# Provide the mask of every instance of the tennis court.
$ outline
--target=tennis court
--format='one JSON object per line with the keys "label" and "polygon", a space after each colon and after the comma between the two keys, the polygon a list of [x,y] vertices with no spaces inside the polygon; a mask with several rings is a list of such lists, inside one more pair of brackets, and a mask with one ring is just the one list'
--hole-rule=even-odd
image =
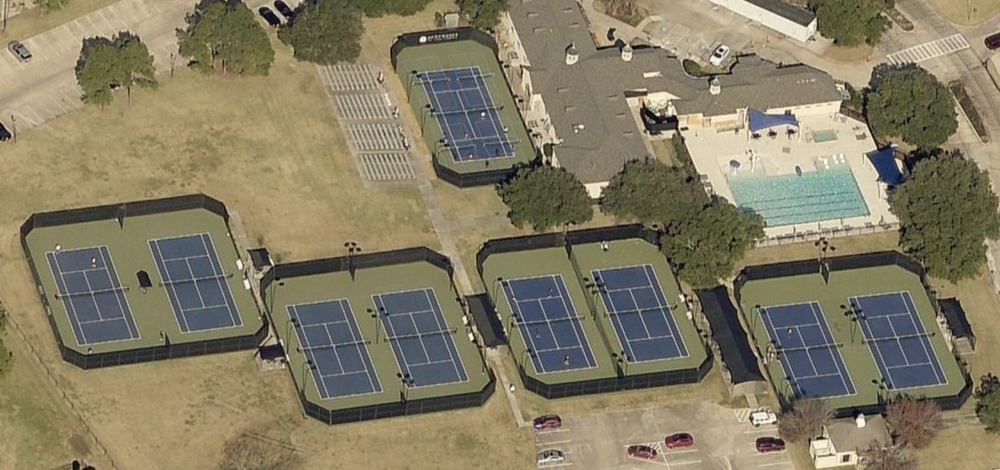
{"label": "tennis court", "polygon": [[854,395],[856,390],[840,352],[842,345],[836,342],[832,334],[818,301],[792,304],[763,307],[759,308],[759,314],[793,393],[796,398],[806,397],[821,398]]}
{"label": "tennis court", "polygon": [[898,390],[946,384],[948,381],[929,338],[934,334],[926,331],[921,322],[909,291],[902,291],[862,296],[854,296],[849,299],[868,347],[889,390]]}
{"label": "tennis court", "polygon": [[409,388],[426,387],[468,381],[468,377],[453,336],[458,333],[458,328],[449,328],[432,287],[414,290],[375,294],[372,298],[392,349],[405,385]]}
{"label": "tennis court", "polygon": [[502,105],[496,104],[487,87],[486,80],[502,79],[481,71],[480,67],[474,66],[419,72],[417,76],[427,96],[430,108],[428,112],[435,117],[444,135],[444,144],[449,150],[455,163],[514,157],[514,149],[507,136],[507,131],[500,116]]}
{"label": "tennis court", "polygon": [[558,274],[537,277],[503,280],[502,286],[519,331],[523,337],[536,372],[540,374],[595,368],[597,364],[579,316],[566,287],[563,277]]}
{"label": "tennis court", "polygon": [[130,340],[141,338],[124,292],[129,288],[121,283],[107,246],[103,245],[62,251],[59,247],[45,254],[57,288],[56,296],[64,305],[78,345],[83,346]]}
{"label": "tennis court", "polygon": [[362,337],[347,298],[289,305],[287,309],[300,346],[299,351],[306,355],[308,366],[321,399],[337,398],[382,392],[381,386],[367,349],[369,342]]}
{"label": "tennis court", "polygon": [[628,362],[635,363],[687,357],[688,353],[652,265],[646,264],[639,266],[633,266],[594,270],[591,273],[598,286],[605,306]]}
{"label": "tennis court", "polygon": [[160,285],[166,289],[175,316],[182,333],[237,327],[243,325],[228,283],[233,274],[224,271],[209,233],[202,233],[166,238],[148,239],[149,249],[155,261],[161,280]]}

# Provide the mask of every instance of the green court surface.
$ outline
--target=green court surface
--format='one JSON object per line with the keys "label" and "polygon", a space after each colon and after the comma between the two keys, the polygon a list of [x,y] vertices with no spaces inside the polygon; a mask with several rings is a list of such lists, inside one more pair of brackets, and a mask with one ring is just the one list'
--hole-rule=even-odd
{"label": "green court surface", "polygon": [[[966,386],[963,375],[935,320],[935,311],[918,275],[895,265],[832,271],[827,285],[819,273],[748,281],[740,289],[740,307],[761,356],[770,339],[760,315],[756,313],[755,306],[769,307],[812,302],[818,303],[841,354],[856,394],[824,398],[830,409],[846,409],[884,403],[900,393],[885,389],[881,382],[882,376],[860,326],[853,323],[849,312],[850,298],[871,295],[908,291],[912,298],[924,330],[930,334],[929,339],[948,383],[938,385],[905,389],[901,392],[910,396],[931,398],[956,396]],[[780,362],[775,359],[766,366],[775,388],[787,404],[791,391]]]}
{"label": "green court surface", "polygon": [[[114,219],[34,228],[26,237],[27,245],[64,346],[84,354],[114,352],[162,346],[166,343],[178,344],[253,335],[261,329],[263,322],[251,293],[245,288],[241,271],[237,266],[238,255],[223,218],[205,208],[126,217],[122,226]],[[121,285],[128,287],[124,294],[139,334],[137,339],[98,343],[80,346],[75,338],[68,311],[63,301],[55,298],[58,286],[46,254],[54,251],[57,244],[63,253],[90,247],[107,246]],[[161,277],[148,240],[183,236],[208,233],[222,269],[233,276],[220,280],[228,286],[242,325],[196,331],[183,332],[168,295],[168,289],[159,282]],[[138,271],[147,271],[153,286],[144,293],[137,280]]]}
{"label": "green court surface", "polygon": [[[678,305],[679,286],[666,260],[655,246],[639,239],[610,241],[606,251],[597,243],[574,245],[571,250],[578,264],[579,276],[564,247],[539,249],[491,254],[483,263],[483,277],[487,292],[495,304],[508,335],[512,355],[527,375],[547,384],[560,384],[615,377],[617,373],[615,362],[629,346],[623,345],[599,291],[593,287],[592,270],[650,265],[655,275],[687,352],[684,356],[644,361],[627,361],[620,366],[626,376],[672,371],[697,369],[707,357],[703,344],[683,305]],[[498,278],[508,282],[520,279],[552,275],[561,275],[596,362],[596,367],[553,372],[538,374],[528,353],[529,345],[520,330],[512,321],[512,308]]]}
{"label": "green court surface", "polygon": [[[464,324],[462,307],[458,303],[447,272],[426,262],[412,263],[357,269],[353,281],[349,270],[288,277],[276,280],[269,285],[265,296],[274,326],[289,358],[289,367],[299,392],[303,392],[308,401],[330,410],[336,410],[399,402],[404,398],[409,401],[481,391],[490,381],[477,345],[469,340]],[[432,289],[447,327],[458,330],[451,336],[468,380],[425,386],[405,387],[400,377],[401,367],[387,338],[388,330],[375,314],[377,310],[373,295]],[[289,308],[334,300],[348,303],[361,338],[371,342],[360,347],[369,356],[372,371],[377,378],[378,392],[367,391],[323,398],[315,377],[311,372],[295,329],[302,330],[292,323]],[[365,377],[328,377],[331,390],[338,381],[369,379]],[[324,364],[322,369],[358,367]]]}
{"label": "green court surface", "polygon": [[[405,47],[398,53],[396,71],[407,92],[408,99],[420,126],[427,146],[439,164],[458,173],[463,174],[497,170],[531,162],[535,159],[535,153],[514,99],[497,58],[491,49],[473,40],[456,41]],[[498,160],[479,160],[455,162],[448,149],[438,143],[445,135],[436,118],[425,110],[430,101],[419,79],[413,79],[413,71],[420,73],[466,67],[476,67],[489,76],[483,79],[495,105],[502,106],[498,113],[507,130],[506,134],[514,149],[515,157]]]}

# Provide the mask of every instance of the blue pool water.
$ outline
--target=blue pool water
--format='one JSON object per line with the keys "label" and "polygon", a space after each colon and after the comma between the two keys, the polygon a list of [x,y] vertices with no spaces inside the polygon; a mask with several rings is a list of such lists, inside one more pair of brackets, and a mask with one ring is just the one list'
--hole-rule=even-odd
{"label": "blue pool water", "polygon": [[760,214],[765,220],[767,226],[778,226],[868,215],[869,211],[852,172],[849,168],[841,167],[803,173],[801,176],[795,174],[771,176],[750,174],[732,175],[728,177],[728,182],[737,206]]}

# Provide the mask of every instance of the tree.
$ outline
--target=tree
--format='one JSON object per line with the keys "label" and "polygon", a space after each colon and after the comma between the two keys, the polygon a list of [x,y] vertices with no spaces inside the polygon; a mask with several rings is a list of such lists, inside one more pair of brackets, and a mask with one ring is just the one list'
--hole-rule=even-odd
{"label": "tree", "polygon": [[364,29],[361,16],[361,11],[352,0],[320,0],[316,2],[307,2],[291,24],[280,30],[278,35],[281,40],[294,48],[294,55],[297,59],[322,64],[332,64],[343,61],[354,61],[361,52],[360,40]]}
{"label": "tree", "polygon": [[223,74],[233,73],[237,75],[267,75],[274,60],[274,52],[266,33],[247,6],[239,0],[202,0],[186,18],[187,28],[178,31],[179,47],[179,55],[189,59],[189,66],[206,74],[216,71]]}
{"label": "tree", "polygon": [[877,44],[886,30],[891,26],[889,20],[882,16],[882,11],[887,8],[886,0],[810,0],[809,5],[817,17],[817,26],[819,31],[823,36],[832,40],[839,46],[850,47],[856,46],[864,42],[873,46]]}
{"label": "tree", "polygon": [[900,137],[903,141],[922,148],[935,148],[944,143],[957,129],[957,117],[952,96],[944,85],[939,82],[932,74],[921,68],[913,66],[903,67],[891,67],[886,66],[877,68],[873,75],[870,92],[867,98],[866,113],[873,132],[882,137]]}
{"label": "tree", "polygon": [[302,464],[301,459],[291,449],[286,446],[253,437],[245,434],[241,435],[227,441],[224,447],[222,461],[219,466],[218,470],[295,470],[301,468]]}
{"label": "tree", "polygon": [[498,193],[510,210],[508,216],[515,226],[531,225],[535,230],[541,232],[551,228],[571,224],[580,224],[588,221],[593,217],[592,202],[583,184],[578,181],[575,176],[564,169],[549,166],[531,167],[521,168],[512,179],[498,187]]}
{"label": "tree", "polygon": [[124,64],[112,40],[102,37],[91,37],[83,40],[81,53],[76,66],[76,74],[78,82],[83,91],[82,100],[85,104],[91,104],[103,106],[110,104],[113,100],[113,90],[119,86],[120,80],[124,74]]}
{"label": "tree", "polygon": [[36,0],[37,6],[39,7],[41,14],[57,11],[63,8],[68,4],[69,0]]}
{"label": "tree", "polygon": [[742,211],[729,203],[721,200],[716,200],[702,210],[668,227],[666,232],[661,238],[663,252],[677,270],[680,278],[695,288],[705,288],[717,285],[719,279],[728,276],[732,271],[736,262],[740,260],[756,240],[764,236],[764,220],[759,214]]}
{"label": "tree", "polygon": [[461,12],[470,22],[473,27],[483,30],[487,30],[495,26],[499,21],[500,16],[503,12],[508,10],[509,5],[508,0],[456,0]]}
{"label": "tree", "polygon": [[633,161],[626,163],[622,171],[614,177],[604,189],[602,196],[602,211],[623,218],[633,218],[645,223],[659,223],[667,227],[687,220],[709,203],[708,196],[691,173],[675,167],[670,167],[655,158],[642,161]]}
{"label": "tree", "polygon": [[153,88],[157,86],[153,58],[139,37],[127,31],[116,34],[110,39],[102,37],[92,37],[84,40],[75,70],[78,82],[83,90],[82,101],[87,104],[107,105],[113,101],[113,90],[123,87],[127,89],[130,105],[132,87]]}
{"label": "tree", "polygon": [[360,8],[367,17],[379,17],[390,14],[405,16],[409,16],[421,11],[429,4],[431,0],[348,0],[351,4]]}
{"label": "tree", "polygon": [[778,424],[780,434],[787,442],[801,442],[820,435],[823,426],[832,419],[832,413],[821,400],[809,397],[804,397],[794,402],[792,409],[781,414]]}
{"label": "tree", "polygon": [[869,470],[915,470],[917,467],[916,463],[911,457],[907,455],[905,449],[900,446],[895,446],[884,447],[875,442],[873,442],[865,449],[860,452],[859,456],[864,469]]}
{"label": "tree", "polygon": [[930,273],[953,282],[975,276],[986,260],[985,239],[1000,237],[1000,220],[997,213],[998,199],[991,188],[988,174],[978,168],[974,162],[965,159],[958,153],[923,158],[914,165],[910,178],[890,193],[890,202],[901,223],[900,246],[924,264]]}
{"label": "tree", "polygon": [[898,444],[915,448],[923,448],[930,444],[943,425],[940,408],[935,402],[927,400],[916,400],[905,396],[888,404],[886,411],[886,418],[892,430]]}
{"label": "tree", "polygon": [[981,423],[984,425],[987,432],[994,434],[1000,433],[1000,378],[991,373],[986,375],[982,376],[980,384],[975,392],[976,404],[976,413]]}

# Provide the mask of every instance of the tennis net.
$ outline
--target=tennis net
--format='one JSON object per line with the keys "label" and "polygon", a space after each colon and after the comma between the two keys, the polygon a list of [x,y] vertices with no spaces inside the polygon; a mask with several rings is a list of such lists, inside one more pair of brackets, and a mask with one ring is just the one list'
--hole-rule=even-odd
{"label": "tennis net", "polygon": [[95,297],[103,294],[124,292],[129,290],[127,286],[123,286],[106,289],[89,291],[66,293],[58,293],[54,295],[56,299],[83,297],[89,296],[91,297]]}
{"label": "tennis net", "polygon": [[348,342],[314,346],[308,347],[298,347],[296,350],[303,353],[321,350],[336,349],[354,347],[371,344],[371,340],[365,339]]}
{"label": "tennis net", "polygon": [[455,74],[437,73],[430,77],[428,77],[426,73],[417,75],[419,82],[423,84],[428,84],[452,82],[459,82],[463,80],[475,80],[489,78],[493,77],[495,73],[489,72],[483,73],[459,73]]}
{"label": "tennis net", "polygon": [[421,332],[413,334],[396,336],[392,336],[388,337],[388,340],[393,341],[399,341],[405,339],[422,338],[428,336],[442,336],[457,333],[458,329],[456,327],[451,329],[441,330],[437,331],[425,332]]}
{"label": "tennis net", "polygon": [[934,336],[934,334],[930,332],[924,332],[922,333],[917,333],[913,334],[892,336],[872,338],[865,338],[865,342],[874,342],[899,341],[908,339],[923,338],[928,338]]}
{"label": "tennis net", "polygon": [[775,349],[778,354],[783,354],[793,352],[808,351],[822,349],[831,349],[842,348],[845,344],[841,342],[835,343],[829,343],[817,345],[808,345],[799,347],[787,348],[779,347]]}
{"label": "tennis net", "polygon": [[218,275],[209,276],[185,279],[171,280],[167,280],[159,282],[161,286],[167,286],[180,284],[195,283],[207,281],[217,280],[229,278],[232,278],[234,274],[230,272]]}
{"label": "tennis net", "polygon": [[436,117],[438,116],[459,115],[466,115],[480,113],[487,113],[502,110],[504,105],[489,105],[491,106],[475,107],[433,111],[429,114]]}
{"label": "tennis net", "polygon": [[584,317],[578,316],[565,316],[567,317],[549,318],[542,320],[531,321],[523,322],[517,322],[518,326],[528,327],[528,328],[536,326],[545,325],[570,321],[582,321]]}

